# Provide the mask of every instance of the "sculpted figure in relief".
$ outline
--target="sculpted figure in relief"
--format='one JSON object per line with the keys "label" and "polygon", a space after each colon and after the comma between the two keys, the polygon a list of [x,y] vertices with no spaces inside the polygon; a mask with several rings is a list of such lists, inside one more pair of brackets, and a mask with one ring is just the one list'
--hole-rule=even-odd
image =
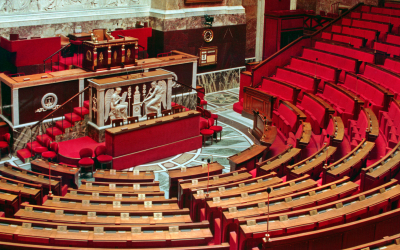
{"label": "sculpted figure in relief", "polygon": [[127,118],[127,113],[128,103],[124,101],[126,100],[127,92],[124,92],[121,97],[119,94],[121,93],[121,88],[117,87],[115,90],[111,89],[108,90],[105,95],[105,114],[104,119],[106,123],[109,117],[112,121],[112,119],[117,119],[122,118],[126,120]]}
{"label": "sculpted figure in relief", "polygon": [[152,88],[149,90],[148,97],[142,102],[146,103],[146,114],[149,113],[155,112],[160,113],[161,111],[161,102],[166,108],[166,82],[162,80],[157,83],[155,81],[151,83]]}

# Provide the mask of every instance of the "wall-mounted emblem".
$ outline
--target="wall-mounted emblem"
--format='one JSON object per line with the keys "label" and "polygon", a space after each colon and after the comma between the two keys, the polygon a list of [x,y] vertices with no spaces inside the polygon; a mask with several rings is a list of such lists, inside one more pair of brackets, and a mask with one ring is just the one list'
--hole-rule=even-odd
{"label": "wall-mounted emblem", "polygon": [[50,110],[54,110],[56,109],[61,105],[57,105],[58,101],[58,97],[53,93],[46,93],[42,98],[41,102],[42,108],[37,109],[34,113],[47,111]]}

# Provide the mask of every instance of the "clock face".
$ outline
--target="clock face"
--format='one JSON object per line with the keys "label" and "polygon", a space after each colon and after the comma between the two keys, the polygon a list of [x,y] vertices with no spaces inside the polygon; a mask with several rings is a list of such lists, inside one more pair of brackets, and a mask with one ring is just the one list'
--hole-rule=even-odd
{"label": "clock face", "polygon": [[211,42],[213,39],[213,35],[214,37],[213,31],[209,29],[207,29],[203,31],[203,38],[205,42]]}

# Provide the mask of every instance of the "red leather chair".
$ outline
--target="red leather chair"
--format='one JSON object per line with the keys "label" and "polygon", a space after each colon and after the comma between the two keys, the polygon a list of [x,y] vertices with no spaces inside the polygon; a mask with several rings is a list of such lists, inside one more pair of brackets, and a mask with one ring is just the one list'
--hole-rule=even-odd
{"label": "red leather chair", "polygon": [[214,122],[214,121],[211,117],[208,121],[208,123],[207,125],[207,122],[205,126],[204,123],[200,123],[200,133],[202,136],[203,140],[203,144],[209,138],[211,138],[211,146],[213,142],[213,140],[214,130],[209,129],[208,126],[209,123],[213,124]]}
{"label": "red leather chair", "polygon": [[204,117],[204,109],[202,107],[196,106],[196,111],[200,112],[201,113],[201,117]]}
{"label": "red leather chair", "polygon": [[113,160],[112,156],[107,155],[106,152],[106,147],[101,145],[102,146],[97,146],[94,151],[95,152],[95,156],[99,164],[100,164],[100,168],[103,169],[103,164],[111,164],[110,169],[112,169],[112,160]]}
{"label": "red leather chair", "polygon": [[9,154],[10,154],[10,139],[11,135],[8,133],[7,133],[2,136],[2,140],[0,142],[0,161],[2,158],[2,154],[3,150],[7,149]]}
{"label": "red leather chair", "polygon": [[222,134],[221,136],[223,128],[220,126],[215,126],[211,123],[212,121],[212,119],[207,120],[209,121],[209,129],[214,131],[214,132],[216,135],[216,139],[217,141],[217,136],[218,132],[220,136],[220,141],[222,136]]}
{"label": "red leather chair", "polygon": [[80,150],[79,154],[81,158],[78,163],[78,164],[82,171],[82,169],[90,169],[90,170],[93,176],[94,168],[94,161],[92,158],[93,154],[93,150],[89,148],[84,148]]}
{"label": "red leather chair", "polygon": [[204,118],[209,119],[207,118],[211,118],[215,120],[216,122],[216,126],[218,122],[218,115],[214,114],[213,114],[208,110],[204,109]]}
{"label": "red leather chair", "polygon": [[204,105],[206,109],[207,107],[207,101],[203,99],[201,99],[198,95],[197,100],[197,105],[201,107],[204,107]]}
{"label": "red leather chair", "polygon": [[37,146],[33,148],[32,149],[32,150],[35,155],[36,156],[40,155],[41,157],[42,153],[43,153],[49,150],[48,149],[46,146],[46,139],[45,141],[44,139],[44,143],[45,145],[43,146]]}
{"label": "red leather chair", "polygon": [[47,138],[45,141],[45,144],[46,146],[49,150],[45,152],[42,153],[42,158],[47,159],[49,159],[58,161],[58,156],[59,146],[57,142],[51,142],[50,139]]}

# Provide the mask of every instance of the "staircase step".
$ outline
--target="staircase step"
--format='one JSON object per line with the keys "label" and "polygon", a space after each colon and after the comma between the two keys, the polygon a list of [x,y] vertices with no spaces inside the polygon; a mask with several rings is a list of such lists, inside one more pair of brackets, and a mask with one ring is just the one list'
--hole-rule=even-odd
{"label": "staircase step", "polygon": [[41,146],[42,146],[39,142],[35,141],[31,142],[33,143],[29,142],[27,143],[26,148],[27,149],[30,151],[32,151],[30,150],[36,147]]}
{"label": "staircase step", "polygon": [[91,101],[88,100],[84,101],[84,107],[88,109],[89,109],[90,103],[90,102]]}
{"label": "staircase step", "polygon": [[83,119],[80,116],[74,113],[68,113],[64,115],[66,120],[73,124],[78,121],[80,121]]}
{"label": "staircase step", "polygon": [[41,143],[39,144],[43,146],[45,145],[44,143],[46,139],[47,138],[51,140],[53,140],[50,136],[46,134],[41,134],[43,135],[39,135],[36,137],[36,141],[39,143]]}
{"label": "staircase step", "polygon": [[17,153],[17,157],[22,161],[25,163],[26,163],[26,159],[31,158],[33,156],[29,150],[25,148],[25,149],[18,150]]}
{"label": "staircase step", "polygon": [[55,127],[51,127],[46,129],[46,134],[52,137],[54,141],[55,137],[55,136],[63,134],[63,133],[59,128]]}
{"label": "staircase step", "polygon": [[74,113],[79,115],[79,116],[83,117],[88,114],[89,114],[89,110],[87,108],[83,107],[75,107],[73,110]]}
{"label": "staircase step", "polygon": [[72,127],[72,124],[68,121],[64,119],[60,121],[57,121],[57,123],[56,121],[55,126],[63,132],[65,133],[65,130],[68,128]]}

